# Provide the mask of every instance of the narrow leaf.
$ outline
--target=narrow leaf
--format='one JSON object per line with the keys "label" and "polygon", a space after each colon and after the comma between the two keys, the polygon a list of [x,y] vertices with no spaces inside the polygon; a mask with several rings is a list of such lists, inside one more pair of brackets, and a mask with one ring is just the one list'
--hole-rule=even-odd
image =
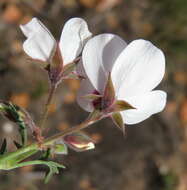
{"label": "narrow leaf", "polygon": [[56,163],[56,162],[49,161],[45,163],[42,163],[46,165],[49,167],[49,172],[47,172],[44,180],[44,183],[48,183],[51,178],[53,175],[54,174],[58,174],[59,172],[58,168],[65,168],[65,166],[61,164]]}
{"label": "narrow leaf", "polygon": [[12,161],[16,163],[18,163],[22,161],[35,154],[40,150],[35,149],[37,150],[29,150],[20,154],[17,155],[13,157]]}
{"label": "narrow leaf", "polygon": [[4,139],[0,149],[0,155],[3,155],[7,150],[7,143],[6,139]]}
{"label": "narrow leaf", "polygon": [[93,140],[91,138],[84,134],[79,132],[80,133],[75,133],[68,135],[66,135],[63,139],[63,140],[69,147],[75,151],[79,152],[86,151],[92,149],[96,148],[95,147]]}
{"label": "narrow leaf", "polygon": [[18,168],[25,166],[38,165],[45,165],[49,167],[49,171],[47,172],[45,177],[44,182],[47,183],[53,175],[54,174],[56,173],[57,175],[59,172],[59,168],[63,168],[64,170],[65,166],[64,165],[56,163],[56,162],[51,161],[35,160],[30,161],[20,162],[22,160],[18,161],[17,161],[13,163],[14,165],[12,167],[8,166],[8,170]]}
{"label": "narrow leaf", "polygon": [[102,109],[106,109],[107,108],[111,105],[112,105],[113,102],[115,98],[115,92],[113,84],[111,77],[111,73],[109,73],[108,78],[107,84],[106,84],[104,92],[104,95],[102,99]]}
{"label": "narrow leaf", "polygon": [[122,117],[120,113],[118,112],[116,112],[112,114],[111,117],[116,126],[121,130],[122,130],[123,134],[125,134],[125,125]]}

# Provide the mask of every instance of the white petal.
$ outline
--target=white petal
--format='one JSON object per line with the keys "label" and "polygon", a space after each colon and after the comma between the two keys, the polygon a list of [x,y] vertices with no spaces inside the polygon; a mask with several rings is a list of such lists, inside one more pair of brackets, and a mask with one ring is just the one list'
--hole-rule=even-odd
{"label": "white petal", "polygon": [[64,65],[65,65],[71,62],[78,56],[79,56],[82,50],[82,49],[87,41],[87,40],[93,35],[89,32],[87,23],[82,19],[80,18],[72,18],[66,22],[62,31],[62,32],[59,45],[63,59]]}
{"label": "white petal", "polygon": [[87,99],[82,96],[84,96],[92,93],[96,90],[94,88],[88,79],[83,79],[81,82],[80,88],[77,94],[77,102],[80,106],[81,107],[85,110],[89,112],[92,112],[94,109],[92,104],[91,101],[90,101]]}
{"label": "white petal", "polygon": [[85,78],[87,78],[87,76],[85,72],[84,65],[83,67],[82,58],[77,65],[76,68],[76,72],[78,76]]}
{"label": "white petal", "polygon": [[164,75],[165,69],[165,58],[163,52],[152,44],[151,42],[139,39],[141,40],[136,40],[130,43],[120,55],[116,61],[112,71],[112,78],[115,88],[119,90],[119,94],[124,94],[127,96],[134,95],[138,92],[141,93],[145,92],[150,91],[156,87],[161,81]]}
{"label": "white petal", "polygon": [[135,124],[140,122],[148,118],[152,115],[156,113],[161,112],[164,108],[166,104],[166,99],[167,95],[164,91],[157,90],[149,92],[130,97],[126,97],[124,100],[131,104],[132,106],[136,108],[136,109],[127,110],[122,112],[123,119],[126,124]]}
{"label": "white petal", "polygon": [[87,75],[90,80],[95,88],[101,93],[103,93],[103,91],[109,71],[110,73],[111,71],[114,63],[117,58],[122,51],[126,46],[126,42],[124,41],[119,37],[115,35],[111,34],[100,34],[89,40],[85,46],[82,56],[83,61],[83,65],[85,69]]}
{"label": "white petal", "polygon": [[23,47],[24,51],[31,57],[34,59],[39,59],[37,60],[45,61],[49,60],[56,46],[56,42],[52,35],[49,31],[37,18],[33,18],[30,22],[24,25],[20,25],[21,30],[28,39],[24,42]]}
{"label": "white petal", "polygon": [[34,17],[33,19],[26,24],[24,25],[20,25],[20,27],[22,31],[27,38],[38,32],[44,32],[44,33],[46,32],[53,38],[52,34],[50,32],[43,24],[40,20]]}

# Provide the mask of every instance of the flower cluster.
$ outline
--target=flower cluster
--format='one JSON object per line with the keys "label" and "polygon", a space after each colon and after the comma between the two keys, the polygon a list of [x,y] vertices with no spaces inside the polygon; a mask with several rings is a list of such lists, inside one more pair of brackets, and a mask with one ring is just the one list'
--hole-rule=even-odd
{"label": "flower cluster", "polygon": [[[49,31],[37,18],[33,18],[28,24],[19,26],[27,38],[23,45],[23,49],[33,62],[38,63],[48,74],[50,88],[41,123],[39,127],[34,121],[29,113],[22,108],[9,102],[0,101],[0,113],[18,126],[18,130],[21,142],[13,141],[17,149],[13,152],[7,152],[7,142],[5,138],[0,148],[0,170],[10,170],[25,166],[42,164],[48,166],[49,169],[45,177],[45,183],[49,180],[53,174],[58,173],[60,168],[65,168],[65,166],[56,162],[49,160],[55,154],[68,154],[68,148],[78,152],[89,150],[95,148],[95,142],[88,136],[80,131],[83,129],[103,118],[110,117],[118,128],[124,132],[125,124],[136,124],[163,110],[166,103],[166,92],[155,89],[161,81],[164,75],[165,69],[165,58],[163,52],[150,42],[142,39],[135,40],[128,44],[117,35],[107,33],[94,36],[89,32],[87,24],[82,18],[73,18],[65,23],[59,42],[57,42]],[[48,114],[51,101],[55,91],[59,83],[68,78],[75,78],[81,80],[80,88],[77,94],[77,102],[82,108],[90,113],[87,119],[74,127],[70,127],[52,136],[47,138],[42,134]],[[28,135],[27,128],[31,129],[35,142],[28,145]],[[38,160],[24,161],[38,152],[42,153]]]}
{"label": "flower cluster", "polygon": [[61,81],[61,79],[66,78],[73,71],[76,64],[82,51],[83,47],[86,42],[92,35],[89,31],[86,23],[83,19],[79,18],[75,18],[71,19],[64,25],[59,42],[56,41],[50,32],[37,18],[33,18],[29,23],[20,26],[22,31],[27,38],[23,45],[23,48],[27,55],[31,57],[34,62],[38,62],[44,68],[48,70],[49,74],[49,78],[52,83],[57,83]]}
{"label": "flower cluster", "polygon": [[21,29],[27,38],[23,45],[23,49],[32,59],[41,63],[48,69],[50,81],[56,84],[63,79],[76,75],[81,81],[81,85],[77,97],[78,104],[85,110],[89,112],[99,111],[103,117],[111,117],[116,125],[121,128],[125,124],[136,124],[163,110],[166,103],[166,92],[154,89],[161,81],[165,72],[165,58],[162,51],[150,42],[142,39],[135,40],[128,44],[117,35],[107,33],[94,36],[89,31],[86,22],[80,18],[73,18],[66,22],[62,31],[59,43],[58,44],[49,31],[37,18],[33,18],[30,22],[25,25],[21,25]]}

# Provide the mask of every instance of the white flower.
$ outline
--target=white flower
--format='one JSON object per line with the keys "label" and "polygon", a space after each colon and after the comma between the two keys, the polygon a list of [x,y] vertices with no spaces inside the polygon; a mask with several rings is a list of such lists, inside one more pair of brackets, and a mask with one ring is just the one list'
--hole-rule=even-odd
{"label": "white flower", "polygon": [[129,45],[118,36],[111,34],[103,34],[96,36],[88,41],[83,50],[82,57],[82,62],[88,79],[82,80],[80,89],[78,93],[77,100],[80,106],[87,111],[91,112],[95,109],[94,102],[87,99],[84,96],[88,94],[95,94],[95,92],[103,96],[108,77],[110,72],[115,92],[115,100],[123,100],[128,103],[136,109],[129,109],[120,112],[124,123],[129,124],[136,124],[146,119],[152,115],[161,111],[164,109],[166,102],[166,92],[159,90],[153,90],[161,81],[165,72],[165,58],[163,52],[148,41],[140,39],[132,41]]}
{"label": "white flower", "polygon": [[59,45],[60,52],[62,58],[63,64],[63,66],[74,61],[80,54],[85,43],[91,36],[92,34],[89,32],[87,24],[83,19],[79,18],[73,18],[67,21],[64,26],[61,35],[59,44],[56,41],[50,32],[37,18],[33,18],[30,22],[24,25],[21,25],[20,27],[22,31],[27,38],[28,39],[24,42],[23,47],[24,51],[33,59],[42,61],[50,63],[54,54],[56,50],[57,45]]}

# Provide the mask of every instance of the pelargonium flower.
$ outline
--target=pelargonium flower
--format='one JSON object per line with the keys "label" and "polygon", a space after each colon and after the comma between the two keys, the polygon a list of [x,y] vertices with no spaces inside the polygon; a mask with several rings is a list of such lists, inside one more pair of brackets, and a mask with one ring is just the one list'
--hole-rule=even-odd
{"label": "pelargonium flower", "polygon": [[148,118],[154,114],[160,112],[164,109],[166,102],[166,93],[163,91],[154,89],[161,81],[165,72],[165,58],[163,52],[150,42],[142,39],[134,40],[128,46],[126,42],[116,35],[110,34],[101,34],[94,37],[87,42],[83,50],[82,57],[82,63],[88,79],[82,80],[80,89],[77,96],[77,100],[80,106],[85,110],[89,112],[96,110],[98,110],[107,116],[111,116],[114,121],[117,125],[128,124],[136,124]]}
{"label": "pelargonium flower", "polygon": [[[92,35],[89,31],[87,24],[83,19],[79,18],[73,18],[67,21],[64,26],[61,34],[60,41],[56,43],[56,41],[50,32],[37,18],[33,18],[31,21],[24,25],[20,25],[21,30],[27,38],[23,45],[23,48],[27,55],[31,57],[34,60],[42,63],[43,67],[50,66],[56,69],[51,73],[57,75],[56,73],[61,74],[65,68],[70,69],[72,65],[69,65],[76,61],[76,58],[81,54],[83,47],[86,42]],[[56,61],[56,57],[58,63],[52,63]]]}

